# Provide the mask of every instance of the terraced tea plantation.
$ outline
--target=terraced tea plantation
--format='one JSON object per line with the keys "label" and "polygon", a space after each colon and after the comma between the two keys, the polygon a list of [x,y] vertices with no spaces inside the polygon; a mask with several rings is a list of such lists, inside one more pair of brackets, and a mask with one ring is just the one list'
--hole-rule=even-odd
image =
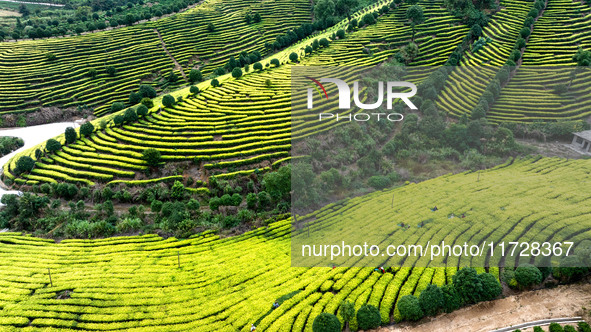
{"label": "terraced tea plantation", "polygon": [[[50,327],[62,330],[105,331],[123,330],[132,331],[248,331],[252,323],[257,323],[257,329],[268,331],[310,331],[313,319],[322,312],[336,313],[343,300],[350,300],[358,308],[367,302],[379,308],[383,324],[400,319],[396,300],[407,294],[418,294],[430,284],[443,285],[450,282],[458,263],[449,261],[446,267],[398,268],[383,274],[372,269],[331,267],[300,268],[289,267],[291,221],[283,220],[236,237],[222,238],[207,232],[185,240],[163,239],[154,235],[112,238],[99,240],[65,240],[60,243],[11,233],[0,233],[0,278],[3,288],[0,304],[0,325],[5,330],[35,331]],[[316,213],[317,220],[328,226],[337,220],[335,216],[365,213],[359,209],[371,208],[384,223],[391,224],[393,218],[408,221],[413,227],[406,231],[415,239],[441,239],[460,241],[486,234],[497,240],[525,240],[535,236],[560,236],[572,240],[589,238],[588,207],[579,203],[589,199],[589,193],[582,190],[589,181],[589,162],[550,158],[530,158],[513,162],[485,172],[460,174],[436,179],[358,198],[339,205],[330,206]],[[420,216],[462,211],[468,218],[452,220],[439,216],[425,228],[415,228]],[[398,198],[395,214],[387,214],[393,193]],[[497,260],[491,258],[490,272],[498,276]],[[270,311],[271,303],[285,295],[278,309]],[[441,210],[432,213],[428,207],[436,201]],[[543,209],[551,201],[552,212]]]}
{"label": "terraced tea plantation", "polygon": [[[213,88],[206,82],[198,85],[203,91],[196,97],[180,93],[185,97],[183,102],[169,108],[154,108],[154,113],[134,123],[118,127],[107,128],[67,146],[62,150],[41,160],[31,175],[25,175],[18,182],[32,184],[43,182],[67,181],[90,184],[139,180],[140,172],[147,167],[140,154],[143,150],[150,147],[157,148],[163,155],[164,161],[202,161],[204,169],[199,180],[206,181],[209,176],[218,173],[250,172],[257,168],[264,170],[285,159],[289,155],[291,134],[290,93],[290,66],[286,64],[279,67],[252,73],[237,80],[229,78],[221,87]],[[330,47],[321,49],[301,60],[301,65],[375,65],[395,53],[396,49],[393,44],[402,45],[409,28],[402,26],[391,30],[397,20],[401,20],[407,6],[401,6],[378,20],[377,24],[349,34],[347,38],[334,41]],[[439,6],[429,6],[426,10],[430,18],[427,22],[431,28],[417,33],[417,40],[422,40],[438,51],[426,53],[422,58],[425,64],[437,65],[446,61],[451,50],[447,44],[465,36],[467,30],[454,28],[451,24],[455,19],[446,14]],[[369,45],[377,51],[373,56],[363,56],[360,44]],[[11,178],[17,158],[13,158],[10,166],[4,169],[4,175]],[[437,26],[441,28],[441,38],[434,41],[428,37]],[[270,57],[285,62],[288,52],[283,52]],[[310,38],[292,48],[301,49],[313,42]],[[362,64],[357,60],[360,55],[365,58]],[[27,154],[34,156],[34,150],[29,150]],[[233,172],[228,172],[228,168],[236,168]],[[95,121],[97,128],[100,121]]]}
{"label": "terraced tea plantation", "polygon": [[[200,68],[202,72],[209,73],[226,62],[230,56],[235,56],[243,50],[265,52],[264,43],[274,41],[275,36],[310,20],[310,7],[307,1],[268,1],[263,4],[257,2],[210,0],[188,11],[160,20],[114,30],[73,37],[11,43],[0,43],[0,114],[31,112],[37,112],[42,108],[53,107],[68,108],[87,107],[102,115],[109,110],[112,102],[127,102],[130,92],[136,91],[140,82],[156,84],[157,79],[174,71],[186,85],[180,72],[188,74],[191,68]],[[259,12],[262,19],[261,23],[247,25],[243,18],[249,12]],[[113,76],[107,72],[107,67],[114,67],[117,73]],[[208,30],[208,23],[214,24],[214,32]],[[91,69],[97,70],[94,76],[87,75]]]}

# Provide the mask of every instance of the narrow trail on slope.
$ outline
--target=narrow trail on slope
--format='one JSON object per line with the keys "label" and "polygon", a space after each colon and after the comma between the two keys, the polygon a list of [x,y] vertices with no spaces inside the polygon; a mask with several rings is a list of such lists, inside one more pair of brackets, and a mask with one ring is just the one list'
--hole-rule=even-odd
{"label": "narrow trail on slope", "polygon": [[157,29],[158,28],[154,28],[154,32],[156,32],[160,41],[162,45],[162,47],[170,58],[171,58],[175,65],[175,68],[180,71],[181,75],[183,76],[184,80],[188,82],[188,80],[185,73],[184,72],[182,67],[178,62],[168,50],[162,37],[160,33]]}

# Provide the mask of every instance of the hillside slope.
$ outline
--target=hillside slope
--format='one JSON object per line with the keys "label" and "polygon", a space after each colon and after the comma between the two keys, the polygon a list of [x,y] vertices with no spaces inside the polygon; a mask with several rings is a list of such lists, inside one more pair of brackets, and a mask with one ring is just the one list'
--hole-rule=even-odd
{"label": "hillside slope", "polygon": [[[169,331],[196,330],[247,331],[254,321],[262,331],[310,331],[313,318],[321,312],[336,313],[342,300],[350,300],[358,307],[367,302],[379,307],[383,324],[401,318],[394,308],[397,299],[406,294],[418,294],[431,283],[441,285],[449,283],[458,266],[450,261],[447,267],[397,268],[385,274],[374,272],[372,268],[321,267],[311,268],[294,268],[290,266],[290,220],[284,220],[236,237],[222,239],[210,234],[198,235],[186,240],[165,239],[152,235],[91,240],[65,240],[60,243],[11,233],[0,233],[0,284],[4,285],[0,303],[0,325],[5,329],[28,326],[23,331],[36,331],[49,326],[65,331],[71,329],[87,331]],[[481,173],[478,182],[475,174],[461,174],[443,177],[393,190],[375,193],[318,211],[317,225],[331,225],[331,216],[360,211],[391,224],[388,214],[367,212],[389,211],[392,193],[402,199],[397,204],[400,215],[432,214],[428,208],[434,201],[441,206],[441,213],[464,210],[470,219],[454,221],[453,228],[447,218],[439,218],[423,230],[416,228],[409,231],[422,238],[440,233],[450,240],[464,240],[470,234],[487,234],[481,230],[497,228],[489,237],[499,239],[495,234],[506,233],[504,239],[530,240],[555,233],[575,241],[589,238],[588,216],[591,210],[582,203],[590,198],[588,192],[573,190],[587,186],[591,164],[584,160],[575,161],[555,158],[530,158]],[[274,300],[286,295],[292,296],[267,315]],[[494,261],[489,271],[498,277],[498,261]],[[553,210],[540,209],[540,204],[553,206]],[[505,182],[521,178],[513,187]],[[459,235],[467,225],[472,231]],[[445,226],[449,232],[434,232]],[[51,272],[51,288],[48,267]]]}

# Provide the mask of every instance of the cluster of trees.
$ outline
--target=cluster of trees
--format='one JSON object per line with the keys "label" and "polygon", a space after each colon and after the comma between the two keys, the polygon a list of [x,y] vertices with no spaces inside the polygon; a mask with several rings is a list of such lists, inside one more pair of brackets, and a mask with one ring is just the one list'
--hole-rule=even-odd
{"label": "cluster of trees", "polygon": [[[363,304],[356,312],[354,304],[348,301],[346,301],[340,304],[339,312],[345,323],[345,330],[348,330],[348,323],[355,317],[357,321],[359,329],[366,330],[375,329],[381,325],[381,316],[379,311],[375,306],[367,304]],[[315,332],[342,332],[340,320],[334,315],[329,313],[323,313],[317,316],[316,316],[313,322],[312,329]]]}
{"label": "cluster of trees", "polygon": [[[290,167],[283,167],[262,176],[259,171],[246,178],[240,178],[233,180],[219,180],[212,176],[209,185],[210,196],[197,195],[186,188],[196,183],[191,177],[184,182],[177,180],[169,184],[161,183],[141,188],[115,187],[108,186],[91,188],[70,183],[57,183],[37,185],[32,185],[31,192],[20,197],[16,195],[4,195],[2,203],[9,206],[0,213],[0,227],[35,232],[39,235],[50,235],[58,237],[75,237],[82,238],[113,235],[117,233],[142,230],[149,232],[160,230],[181,237],[189,236],[197,229],[231,228],[243,223],[266,219],[289,212],[290,207],[291,171]],[[159,167],[161,163],[161,155],[157,149],[146,149],[143,153],[143,159],[153,167]],[[23,157],[17,162],[18,166],[31,170],[36,163],[31,157]],[[125,213],[113,213],[113,204],[136,203]],[[66,131],[70,143],[76,140],[77,132],[69,127]],[[61,206],[63,200],[72,202],[69,211]],[[61,144],[56,141],[57,145],[51,149],[61,149]],[[151,215],[147,210],[146,206],[150,207]],[[27,165],[22,165],[27,160]]]}
{"label": "cluster of trees", "polygon": [[[137,115],[141,116],[145,115],[144,111],[147,115],[147,111],[154,106],[152,99],[156,97],[157,95],[156,89],[152,86],[147,84],[141,84],[137,92],[131,92],[127,104],[130,106],[140,103],[141,105],[138,106],[136,111]],[[122,102],[115,102],[111,104],[111,113],[115,113],[123,110],[126,106],[126,104]],[[125,121],[115,121],[117,125],[125,122],[130,122],[123,119]],[[132,116],[130,112],[129,116]]]}
{"label": "cluster of trees", "polygon": [[13,137],[5,136],[7,137],[0,137],[0,156],[3,156],[23,146],[24,146],[24,142],[21,138]]}
{"label": "cluster of trees", "polygon": [[556,282],[567,283],[578,281],[589,274],[590,271],[588,267],[591,262],[591,248],[585,247],[583,248],[578,248],[575,254],[563,258],[558,266],[552,267],[545,266],[539,267],[529,264],[522,264],[515,268],[505,267],[502,275],[502,279],[509,287],[523,290],[538,287],[551,275],[554,280],[549,280],[545,286],[553,286]]}
{"label": "cluster of trees", "polygon": [[63,8],[37,9],[31,12],[24,3],[19,8],[22,18],[18,18],[15,27],[6,26],[0,29],[0,41],[9,38],[15,39],[28,38],[41,38],[71,34],[79,34],[86,31],[102,30],[108,27],[116,27],[120,25],[131,25],[136,22],[153,18],[180,11],[196,2],[195,0],[183,0],[179,1],[165,0],[151,6],[145,6],[144,0],[109,0],[105,1],[90,0],[86,1],[67,2]]}
{"label": "cluster of trees", "polygon": [[504,123],[500,126],[507,128],[513,132],[515,137],[532,138],[542,141],[553,139],[572,140],[572,133],[591,129],[591,126],[585,120],[561,120],[563,121],[549,122],[543,122],[539,121],[530,123]]}
{"label": "cluster of trees", "polygon": [[226,64],[222,67],[217,68],[213,71],[214,75],[218,76],[223,75],[227,72],[232,73],[232,76],[236,78],[242,76],[242,72],[241,68],[244,68],[246,72],[248,72],[251,64],[256,64],[257,62],[260,66],[258,66],[254,69],[262,69],[262,65],[258,63],[262,58],[261,53],[257,50],[250,53],[243,51],[239,54],[237,59],[233,56],[231,56]]}
{"label": "cluster of trees", "polygon": [[355,10],[359,5],[358,0],[320,0],[315,3],[313,10],[315,18],[315,21],[319,22],[324,28],[328,27],[333,25],[344,18],[349,17],[351,12]]}
{"label": "cluster of trees", "polygon": [[483,301],[488,301],[497,298],[502,292],[502,288],[499,282],[492,274],[486,273],[479,274],[472,268],[465,267],[460,270],[454,275],[452,284],[441,287],[433,284],[424,289],[418,298],[413,295],[405,295],[398,301],[397,306],[403,319],[414,321],[418,320],[426,316],[434,316],[441,312],[451,312],[458,309],[463,305],[474,304]]}
{"label": "cluster of trees", "polygon": [[528,14],[523,26],[523,27],[520,31],[520,35],[509,58],[506,62],[506,66],[508,66],[515,70],[516,63],[520,60],[522,52],[526,45],[526,40],[529,36],[533,28],[534,21],[544,9],[546,5],[545,1],[541,0],[536,0],[533,7]]}

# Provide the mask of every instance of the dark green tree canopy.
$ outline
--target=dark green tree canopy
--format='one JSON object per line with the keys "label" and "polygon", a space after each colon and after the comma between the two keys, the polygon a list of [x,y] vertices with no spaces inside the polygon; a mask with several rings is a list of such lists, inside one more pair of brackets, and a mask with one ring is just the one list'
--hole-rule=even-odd
{"label": "dark green tree canopy", "polygon": [[326,313],[321,313],[314,319],[312,327],[313,332],[341,332],[341,326],[340,322],[336,316],[332,314]]}
{"label": "dark green tree canopy", "polygon": [[54,139],[49,139],[46,144],[46,149],[50,152],[55,152],[61,149],[61,143],[58,141]]}
{"label": "dark green tree canopy", "polygon": [[77,137],[77,133],[75,129],[72,127],[67,127],[65,131],[65,136],[66,144],[70,144],[76,141]]}
{"label": "dark green tree canopy", "polygon": [[412,295],[404,295],[398,302],[397,306],[400,313],[403,318],[407,320],[414,321],[421,319],[424,315],[423,311],[420,306],[419,299]]}
{"label": "dark green tree canopy", "polygon": [[425,315],[429,316],[433,316],[439,313],[443,309],[444,305],[444,298],[442,290],[436,285],[432,284],[422,291],[419,297],[419,304]]}

